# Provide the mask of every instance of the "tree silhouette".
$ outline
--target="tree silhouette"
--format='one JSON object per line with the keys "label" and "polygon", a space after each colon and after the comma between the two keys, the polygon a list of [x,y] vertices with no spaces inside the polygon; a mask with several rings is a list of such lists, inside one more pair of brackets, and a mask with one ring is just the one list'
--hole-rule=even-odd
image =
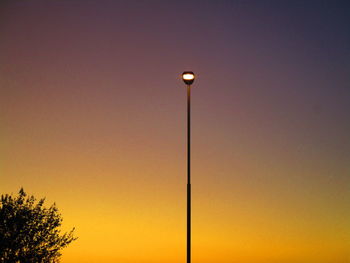
{"label": "tree silhouette", "polygon": [[62,218],[54,204],[48,208],[43,207],[45,198],[38,200],[33,196],[28,196],[22,187],[17,196],[7,195],[1,195],[0,208],[0,263],[55,263],[59,262],[61,254],[59,251],[76,239],[73,235],[74,228],[69,232],[62,235],[60,229]]}

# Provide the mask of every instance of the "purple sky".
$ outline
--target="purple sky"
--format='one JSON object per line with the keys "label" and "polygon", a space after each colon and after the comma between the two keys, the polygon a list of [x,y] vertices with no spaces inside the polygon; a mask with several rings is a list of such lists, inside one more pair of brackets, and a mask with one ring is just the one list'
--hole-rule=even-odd
{"label": "purple sky", "polygon": [[[344,263],[349,261],[350,179],[350,102],[350,5],[348,1],[137,1],[77,0],[73,1],[16,0],[0,2],[0,193],[16,192],[22,186],[29,192],[57,202],[69,226],[76,225],[80,239],[64,254],[63,263],[78,262],[178,262],[184,259],[185,211],[185,123],[186,91],[179,75],[186,70],[194,71],[197,76],[192,92],[194,219],[194,262],[232,262],[255,263],[275,262],[308,263]],[[141,224],[138,242],[131,241],[131,223]],[[110,234],[111,224],[124,239],[123,245]],[[89,231],[96,222],[106,225],[92,235]],[[121,249],[111,254],[112,249],[103,245],[105,239]],[[96,211],[110,216],[104,224]],[[161,249],[164,253],[155,257],[152,249]],[[149,242],[147,236],[164,231]],[[90,203],[88,208],[79,202]]]}

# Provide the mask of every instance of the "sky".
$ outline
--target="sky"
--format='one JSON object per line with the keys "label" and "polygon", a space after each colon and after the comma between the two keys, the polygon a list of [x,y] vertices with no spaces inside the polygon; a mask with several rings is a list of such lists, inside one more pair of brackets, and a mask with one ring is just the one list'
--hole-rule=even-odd
{"label": "sky", "polygon": [[348,1],[193,1],[189,1],[35,0],[3,0],[0,4],[0,194],[17,193],[20,187],[39,198],[45,196],[48,204],[56,203],[63,218],[63,231],[75,227],[79,239],[63,250],[62,263],[171,263],[186,262],[186,87],[180,78],[183,71],[195,71],[196,79],[192,87],[192,263],[350,263],[350,124],[348,116],[350,112],[350,6]]}

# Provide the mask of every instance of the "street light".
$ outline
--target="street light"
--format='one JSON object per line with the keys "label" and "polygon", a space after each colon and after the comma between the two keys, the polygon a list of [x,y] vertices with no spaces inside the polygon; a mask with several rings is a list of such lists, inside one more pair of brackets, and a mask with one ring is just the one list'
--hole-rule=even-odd
{"label": "street light", "polygon": [[189,71],[185,71],[184,73],[183,71],[182,77],[185,83],[185,84],[190,85],[192,84],[195,78],[195,76],[193,72]]}
{"label": "street light", "polygon": [[190,154],[190,145],[191,147],[190,140],[191,139],[190,132],[190,123],[191,125],[190,116],[190,109],[191,89],[191,85],[194,81],[195,77],[194,73],[190,71],[185,71],[182,75],[183,80],[187,86],[187,263],[191,263],[191,190],[190,171],[191,173],[190,164],[191,164],[190,159],[191,155]]}

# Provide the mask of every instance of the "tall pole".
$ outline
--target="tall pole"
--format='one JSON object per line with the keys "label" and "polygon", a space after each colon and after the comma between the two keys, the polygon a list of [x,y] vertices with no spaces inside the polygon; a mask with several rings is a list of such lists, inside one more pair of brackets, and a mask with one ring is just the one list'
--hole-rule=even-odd
{"label": "tall pole", "polygon": [[182,75],[183,80],[187,86],[187,263],[191,263],[191,179],[191,171],[190,167],[191,163],[191,127],[191,115],[190,117],[191,109],[191,85],[194,81],[195,77],[194,73],[191,71],[185,71]]}
{"label": "tall pole", "polygon": [[190,117],[191,110],[190,105],[191,107],[191,87],[189,84],[187,87],[187,263],[191,263],[191,185],[190,176],[191,172],[190,165],[191,164],[190,159],[191,155],[190,153],[191,147],[190,149],[191,143],[191,121]]}

